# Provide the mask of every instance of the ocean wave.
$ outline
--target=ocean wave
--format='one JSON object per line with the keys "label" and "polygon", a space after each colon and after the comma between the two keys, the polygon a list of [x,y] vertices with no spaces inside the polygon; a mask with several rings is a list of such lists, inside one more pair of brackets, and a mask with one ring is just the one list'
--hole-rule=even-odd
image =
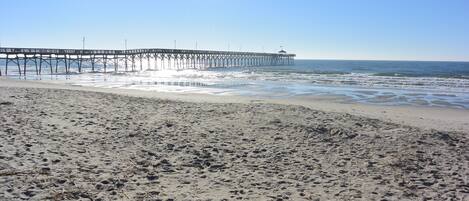
{"label": "ocean wave", "polygon": [[201,71],[190,70],[186,71],[162,72],[145,72],[141,75],[150,79],[163,80],[194,80],[205,82],[213,82],[218,83],[235,81],[236,82],[275,82],[297,84],[344,86],[356,86],[372,88],[417,89],[437,91],[469,92],[469,79],[458,78],[450,77],[446,78],[442,77],[423,77],[425,76],[413,77],[401,76],[394,74],[390,76],[383,74],[378,75],[370,73],[343,73],[321,71],[321,73],[285,72],[286,71],[226,71],[222,72],[218,71]]}
{"label": "ocean wave", "polygon": [[469,79],[469,76],[467,75],[455,74],[447,74],[449,73],[439,74],[434,73],[432,74],[421,73],[417,74],[415,73],[389,72],[384,72],[380,73],[374,73],[371,75],[378,76],[397,77],[425,77],[444,78],[448,78],[465,79]]}
{"label": "ocean wave", "polygon": [[255,80],[260,80],[278,82],[300,83],[303,84],[308,83],[314,85],[352,86],[358,86],[372,88],[383,88],[416,89],[438,91],[465,92],[469,92],[469,79],[433,77],[425,77],[385,76],[383,75],[377,76],[373,74],[361,73],[335,74],[312,74],[290,73],[289,74],[270,72],[263,72],[255,75],[250,74],[249,76],[237,75],[232,75],[233,78],[244,79],[249,79],[255,76]]}

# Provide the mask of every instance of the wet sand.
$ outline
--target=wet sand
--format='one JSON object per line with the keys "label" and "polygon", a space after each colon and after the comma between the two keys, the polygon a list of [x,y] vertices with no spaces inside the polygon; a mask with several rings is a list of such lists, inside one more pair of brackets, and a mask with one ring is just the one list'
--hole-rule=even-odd
{"label": "wet sand", "polygon": [[[295,104],[273,104],[263,100],[258,101],[241,98],[226,100],[204,99],[205,96],[177,96],[185,101],[172,98],[133,96],[132,92],[115,90],[111,93],[83,90],[62,89],[56,86],[44,87],[31,82],[12,82],[1,80],[0,85],[0,187],[0,200],[78,200],[158,200],[351,200],[468,200],[469,188],[467,181],[469,174],[469,142],[464,120],[459,118],[452,122],[460,128],[455,130],[444,128],[436,130],[424,123],[425,119],[408,123],[399,123],[392,115],[388,122],[385,117],[374,118],[380,112],[373,113],[361,106],[343,104],[339,107],[302,106]],[[355,113],[349,114],[346,108],[354,108]]]}

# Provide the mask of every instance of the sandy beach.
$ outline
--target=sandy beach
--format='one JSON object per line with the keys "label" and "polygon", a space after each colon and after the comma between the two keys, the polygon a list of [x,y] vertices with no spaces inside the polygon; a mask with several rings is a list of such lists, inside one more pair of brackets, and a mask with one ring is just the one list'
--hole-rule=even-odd
{"label": "sandy beach", "polygon": [[0,200],[375,200],[469,200],[469,110],[421,107],[382,106],[345,103],[316,99],[278,100],[192,94],[155,93],[132,90],[92,88],[26,81],[17,81],[1,78],[0,84]]}

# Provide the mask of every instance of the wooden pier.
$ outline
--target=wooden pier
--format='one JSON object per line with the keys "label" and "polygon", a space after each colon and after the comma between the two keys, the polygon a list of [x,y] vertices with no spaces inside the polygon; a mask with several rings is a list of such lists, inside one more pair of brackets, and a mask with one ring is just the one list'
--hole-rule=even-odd
{"label": "wooden pier", "polygon": [[46,74],[64,74],[88,72],[121,72],[151,70],[163,70],[204,69],[218,67],[238,67],[263,66],[294,65],[294,60],[295,54],[288,54],[284,51],[277,53],[267,53],[224,51],[193,50],[179,49],[140,49],[118,50],[73,49],[20,48],[0,48],[0,59],[5,61],[3,72],[0,66],[0,75],[7,75],[12,72],[24,76],[31,71],[37,75]]}

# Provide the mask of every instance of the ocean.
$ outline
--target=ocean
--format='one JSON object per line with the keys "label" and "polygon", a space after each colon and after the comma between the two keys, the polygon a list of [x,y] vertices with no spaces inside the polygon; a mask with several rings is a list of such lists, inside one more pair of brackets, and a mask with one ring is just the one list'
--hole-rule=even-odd
{"label": "ocean", "polygon": [[[236,95],[273,98],[285,98],[315,96],[328,96],[335,97],[339,100],[382,105],[407,105],[441,107],[469,109],[469,62],[402,61],[369,61],[347,60],[296,60],[294,66],[235,67],[229,68],[214,68],[206,70],[183,70],[145,71],[121,73],[94,73],[47,75],[36,76],[32,66],[28,67],[28,77],[22,77],[18,76],[13,65],[9,70],[9,78],[22,79],[42,80],[54,82],[61,82],[73,85],[89,86],[111,88],[123,88],[143,90],[151,92],[156,91],[186,93],[202,93],[220,95]],[[2,60],[0,67],[4,72],[4,64]]]}

